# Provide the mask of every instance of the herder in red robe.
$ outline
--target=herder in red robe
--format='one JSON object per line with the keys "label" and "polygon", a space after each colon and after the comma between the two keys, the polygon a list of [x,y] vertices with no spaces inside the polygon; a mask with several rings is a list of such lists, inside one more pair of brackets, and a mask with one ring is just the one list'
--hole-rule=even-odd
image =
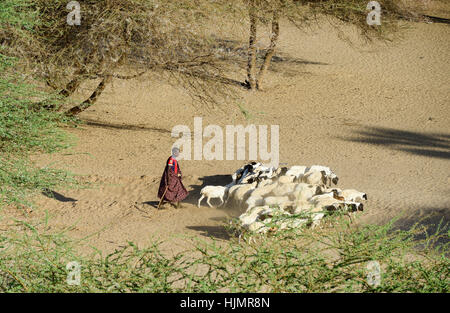
{"label": "herder in red robe", "polygon": [[179,149],[176,147],[172,149],[172,156],[169,157],[166,163],[165,169],[161,178],[160,184],[158,192],[158,196],[163,202],[168,200],[173,206],[175,201],[178,209],[180,206],[180,201],[184,200],[187,197],[188,193],[182,182],[182,175],[177,158],[179,155]]}

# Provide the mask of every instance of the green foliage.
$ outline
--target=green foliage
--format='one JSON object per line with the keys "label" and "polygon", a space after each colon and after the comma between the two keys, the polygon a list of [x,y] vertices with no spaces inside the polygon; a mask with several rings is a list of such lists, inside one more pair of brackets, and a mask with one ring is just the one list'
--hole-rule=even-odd
{"label": "green foliage", "polygon": [[[3,153],[14,153],[32,151],[53,152],[68,147],[66,134],[62,130],[58,128],[58,124],[64,119],[64,115],[44,110],[34,110],[34,101],[47,95],[36,90],[17,75],[2,75],[0,78],[0,150]],[[0,55],[0,70],[6,71],[5,67],[10,65],[11,59]],[[46,98],[46,102],[57,101],[57,98]]]}
{"label": "green foliage", "polygon": [[[6,292],[222,292],[420,292],[448,292],[450,265],[446,255],[448,244],[437,246],[436,240],[447,235],[442,229],[422,242],[413,239],[422,231],[418,226],[406,231],[393,230],[393,223],[380,226],[353,226],[338,218],[331,227],[310,230],[278,232],[268,236],[261,236],[250,243],[233,239],[226,243],[214,241],[202,242],[198,241],[193,249],[171,256],[164,255],[159,249],[161,242],[157,242],[148,248],[140,248],[131,243],[104,257],[99,253],[87,257],[79,255],[76,250],[78,242],[68,238],[64,232],[50,233],[46,221],[37,227],[23,222],[16,222],[22,232],[12,231],[0,234],[0,247],[3,256],[0,260],[0,290]],[[69,286],[66,282],[67,274],[66,263],[76,260],[81,266],[81,284]],[[377,261],[381,266],[381,285],[372,287],[367,280],[367,265],[369,261]],[[420,251],[417,244],[422,244]]]}
{"label": "green foliage", "polygon": [[28,200],[31,196],[44,191],[54,189],[62,186],[67,187],[74,187],[79,185],[73,175],[65,171],[50,168],[46,167],[42,168],[38,168],[25,158],[15,157],[2,157],[0,153],[0,208],[4,205],[21,205],[32,206],[32,203]]}
{"label": "green foliage", "polygon": [[36,11],[30,10],[32,6],[32,1],[28,0],[3,0],[0,4],[0,24],[7,24],[15,26],[16,28],[20,28],[31,29],[35,23]]}
{"label": "green foliage", "polygon": [[66,172],[47,168],[37,168],[27,159],[30,153],[40,152],[49,153],[58,151],[69,146],[67,135],[59,127],[60,123],[66,121],[62,114],[43,110],[35,110],[35,102],[41,98],[46,97],[46,103],[58,101],[56,97],[39,92],[20,75],[9,70],[14,64],[14,59],[0,54],[0,208],[5,205],[32,205],[28,200],[31,195],[60,186],[77,185],[74,177]]}

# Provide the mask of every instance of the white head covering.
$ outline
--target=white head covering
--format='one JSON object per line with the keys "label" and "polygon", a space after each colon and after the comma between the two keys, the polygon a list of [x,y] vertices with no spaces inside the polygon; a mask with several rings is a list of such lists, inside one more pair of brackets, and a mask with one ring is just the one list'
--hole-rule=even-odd
{"label": "white head covering", "polygon": [[180,150],[179,149],[178,147],[173,147],[172,150],[172,158],[177,159],[179,155]]}

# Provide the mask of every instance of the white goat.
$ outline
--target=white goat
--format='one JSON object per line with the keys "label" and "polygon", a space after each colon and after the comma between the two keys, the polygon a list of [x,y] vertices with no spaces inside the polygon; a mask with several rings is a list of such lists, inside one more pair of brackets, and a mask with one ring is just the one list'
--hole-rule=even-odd
{"label": "white goat", "polygon": [[246,201],[247,209],[247,210],[251,209],[251,208],[264,205],[264,199],[262,196],[256,195],[255,196],[251,195],[250,196]]}
{"label": "white goat", "polygon": [[290,203],[289,199],[287,196],[283,196],[279,197],[269,196],[271,197],[266,197],[264,200],[264,205],[273,206],[279,206],[280,208],[283,207],[289,203]]}
{"label": "white goat", "polygon": [[304,212],[311,211],[314,207],[310,202],[303,200],[298,200],[295,202],[295,206],[294,209],[292,213],[295,214],[299,214]]}
{"label": "white goat", "polygon": [[240,184],[242,181],[248,174],[253,173],[253,171],[257,168],[261,166],[261,163],[257,162],[252,162],[247,164],[246,164],[237,170],[236,171],[232,176],[233,182]]}
{"label": "white goat", "polygon": [[326,186],[327,182],[327,178],[326,173],[325,171],[308,171],[308,172],[301,176],[300,179],[303,182],[309,184],[318,185],[322,185]]}
{"label": "white goat", "polygon": [[361,202],[359,201],[367,200],[367,194],[363,192],[360,192],[356,190],[352,189],[344,189],[340,194],[341,196],[345,198],[346,201]]}
{"label": "white goat", "polygon": [[247,227],[250,232],[263,233],[267,232],[268,228],[267,227],[264,223],[256,221],[252,223]]}
{"label": "white goat", "polygon": [[278,167],[275,172],[274,174],[276,174],[273,176],[277,176],[277,177],[285,175],[288,170],[288,168],[286,167]]}
{"label": "white goat", "polygon": [[285,175],[288,176],[296,176],[294,177],[298,178],[306,172],[307,167],[305,166],[292,166],[286,173]]}
{"label": "white goat", "polygon": [[312,197],[318,194],[321,194],[323,190],[321,186],[304,183],[299,183],[296,187],[294,191],[297,200],[303,201],[307,201]]}
{"label": "white goat", "polygon": [[336,185],[337,185],[339,179],[338,177],[329,167],[317,165],[310,166],[312,167],[307,168],[305,172],[321,171],[325,171],[325,175],[327,179],[327,183],[330,187],[332,182],[333,183]]}
{"label": "white goat", "polygon": [[259,169],[260,169],[259,178],[266,179],[270,179],[274,176],[275,168],[273,167],[267,168],[263,167],[265,168],[261,170],[261,166]]}
{"label": "white goat", "polygon": [[209,185],[202,188],[200,192],[201,196],[198,201],[198,207],[200,207],[200,203],[206,196],[207,200],[207,204],[211,207],[210,199],[214,198],[218,198],[221,200],[221,204],[219,206],[223,205],[224,203],[224,197],[229,188],[235,184],[231,183],[225,186],[213,186]]}
{"label": "white goat", "polygon": [[275,196],[284,196],[289,195],[293,193],[297,185],[296,183],[287,183],[285,184],[279,184],[270,192]]}
{"label": "white goat", "polygon": [[293,182],[295,178],[294,176],[290,176],[282,175],[283,176],[279,176],[278,181],[280,184],[284,184],[291,183]]}
{"label": "white goat", "polygon": [[241,184],[240,187],[235,190],[232,196],[232,199],[238,203],[242,203],[246,201],[246,200],[250,195],[252,191],[256,188],[257,182],[255,182],[251,184]]}
{"label": "white goat", "polygon": [[[258,185],[257,189],[259,190],[264,187],[267,186],[274,184],[274,181],[271,179],[266,179],[262,181],[261,181]],[[276,181],[274,186],[275,187],[276,185]]]}
{"label": "white goat", "polygon": [[268,194],[275,188],[277,187],[278,183],[276,182],[269,183],[263,184],[267,181],[264,181],[260,183],[257,188],[252,191],[250,197],[263,197]]}
{"label": "white goat", "polygon": [[334,197],[335,195],[335,193],[333,192],[328,192],[330,193],[319,194],[321,195],[316,195],[310,198],[308,201],[314,204],[318,203],[323,199],[333,199],[333,201],[338,200]]}
{"label": "white goat", "polygon": [[260,213],[270,208],[267,206],[263,206],[261,207],[256,207],[249,210],[239,216],[239,219],[243,225],[243,226],[247,226],[253,223],[257,220]]}
{"label": "white goat", "polygon": [[315,213],[311,215],[312,221],[312,223],[311,228],[315,228],[315,227],[319,226],[321,220],[325,215],[325,213]]}
{"label": "white goat", "polygon": [[316,208],[321,208],[325,210],[331,211],[340,210],[348,212],[363,211],[363,205],[362,203],[347,201],[343,201],[332,198],[322,198],[317,200],[314,204],[315,204]]}

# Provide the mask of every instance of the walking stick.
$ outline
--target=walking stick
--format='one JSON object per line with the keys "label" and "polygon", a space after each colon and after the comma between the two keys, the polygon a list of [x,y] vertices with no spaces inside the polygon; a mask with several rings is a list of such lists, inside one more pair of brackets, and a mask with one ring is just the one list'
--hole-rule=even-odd
{"label": "walking stick", "polygon": [[161,204],[168,189],[168,185],[167,185],[163,194],[157,208],[159,210]]}

